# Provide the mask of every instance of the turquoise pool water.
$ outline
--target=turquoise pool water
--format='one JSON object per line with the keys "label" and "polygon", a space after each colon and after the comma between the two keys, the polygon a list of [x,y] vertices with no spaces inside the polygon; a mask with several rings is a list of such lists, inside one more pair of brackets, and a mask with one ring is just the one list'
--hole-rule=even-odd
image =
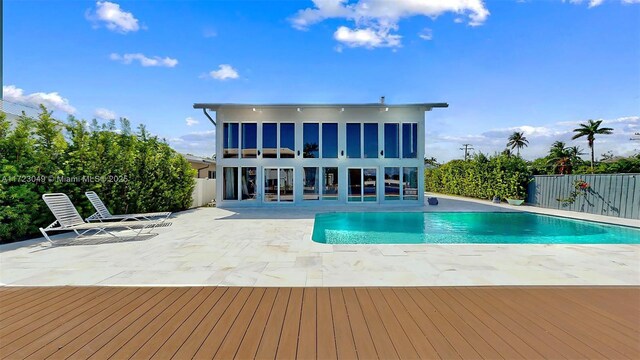
{"label": "turquoise pool water", "polygon": [[439,243],[445,244],[460,243],[503,244],[640,244],[640,229],[563,218],[522,212],[431,212],[427,213],[417,212],[346,212],[317,214],[315,218],[312,240],[320,243],[339,244],[406,244]]}

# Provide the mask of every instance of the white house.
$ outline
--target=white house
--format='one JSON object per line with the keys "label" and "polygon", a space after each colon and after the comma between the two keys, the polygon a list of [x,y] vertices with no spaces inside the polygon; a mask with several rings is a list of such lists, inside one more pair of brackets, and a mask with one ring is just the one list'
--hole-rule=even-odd
{"label": "white house", "polygon": [[[433,108],[448,107],[447,103],[426,103],[397,105],[385,104],[383,100],[379,103],[359,104],[253,104],[195,103],[194,108],[201,109],[217,129],[216,134],[217,205],[221,207],[232,206],[254,206],[295,204],[300,205],[331,205],[352,203],[405,204],[423,204],[424,177],[425,113]],[[214,119],[209,111],[215,112]]]}

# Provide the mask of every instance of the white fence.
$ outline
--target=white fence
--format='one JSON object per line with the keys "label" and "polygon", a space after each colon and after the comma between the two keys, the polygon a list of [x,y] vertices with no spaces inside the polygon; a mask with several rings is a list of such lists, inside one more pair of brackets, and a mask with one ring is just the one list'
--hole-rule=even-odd
{"label": "white fence", "polygon": [[209,203],[216,198],[216,179],[203,179],[197,178],[195,187],[192,196],[193,201],[191,207],[192,208],[203,206]]}

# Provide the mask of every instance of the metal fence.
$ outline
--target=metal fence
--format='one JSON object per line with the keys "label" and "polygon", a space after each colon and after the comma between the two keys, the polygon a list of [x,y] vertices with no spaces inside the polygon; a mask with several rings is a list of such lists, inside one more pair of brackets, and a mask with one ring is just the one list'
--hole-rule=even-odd
{"label": "metal fence", "polygon": [[[596,174],[592,175],[562,175],[534,176],[528,188],[527,204],[541,207],[574,211],[632,219],[640,219],[640,174]],[[585,182],[589,185],[584,190],[576,188],[576,183],[581,181]],[[572,198],[573,193],[576,199],[572,202],[567,200]]]}

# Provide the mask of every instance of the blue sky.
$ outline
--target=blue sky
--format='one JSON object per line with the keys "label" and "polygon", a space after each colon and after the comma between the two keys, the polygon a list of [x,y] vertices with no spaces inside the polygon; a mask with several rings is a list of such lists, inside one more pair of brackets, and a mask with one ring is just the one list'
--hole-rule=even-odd
{"label": "blue sky", "polygon": [[[640,0],[526,1],[398,0],[394,2],[378,0],[266,1],[103,1],[4,1],[4,62],[3,87],[5,100],[27,103],[46,102],[63,119],[69,113],[81,118],[127,116],[134,124],[145,123],[150,131],[167,139],[178,151],[209,156],[214,150],[214,127],[192,107],[193,102],[313,102],[374,102],[383,94],[389,103],[448,101],[450,108],[427,112],[427,155],[442,161],[462,156],[461,143],[472,143],[475,149],[488,153],[504,149],[507,136],[515,130],[524,130],[532,145],[522,152],[525,159],[543,155],[552,141],[570,139],[570,130],[585,119],[604,119],[617,133],[596,142],[596,153],[632,154],[640,145],[628,138],[640,129]],[[586,141],[571,142],[586,149]]]}

